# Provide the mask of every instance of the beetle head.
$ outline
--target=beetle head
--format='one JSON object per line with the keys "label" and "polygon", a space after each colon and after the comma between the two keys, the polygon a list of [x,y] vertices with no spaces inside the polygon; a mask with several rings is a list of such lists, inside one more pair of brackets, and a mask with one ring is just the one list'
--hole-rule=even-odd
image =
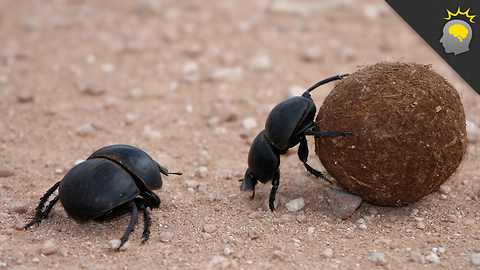
{"label": "beetle head", "polygon": [[254,190],[255,187],[258,181],[255,177],[251,172],[250,169],[247,169],[245,174],[244,178],[239,181],[242,181],[241,189],[242,191],[249,190]]}

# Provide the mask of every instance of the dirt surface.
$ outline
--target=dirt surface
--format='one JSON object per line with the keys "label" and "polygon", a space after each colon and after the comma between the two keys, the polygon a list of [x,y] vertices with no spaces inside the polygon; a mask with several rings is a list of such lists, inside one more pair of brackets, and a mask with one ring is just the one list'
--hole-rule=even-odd
{"label": "dirt surface", "polygon": [[[321,79],[357,70],[360,66],[386,60],[401,60],[429,64],[452,83],[461,94],[470,128],[474,132],[480,123],[480,97],[382,1],[201,1],[65,1],[2,1],[0,5],[0,201],[2,205],[0,236],[0,267],[11,269],[208,269],[215,268],[252,269],[360,269],[382,268],[403,269],[473,269],[480,259],[479,169],[480,141],[472,133],[464,162],[442,189],[407,207],[380,207],[364,204],[347,220],[335,218],[324,196],[330,185],[309,175],[297,157],[295,148],[281,158],[281,183],[277,195],[277,210],[272,213],[266,208],[271,184],[258,185],[255,200],[249,200],[251,193],[239,191],[239,180],[244,175],[250,143],[263,126],[270,109],[282,99],[298,94]],[[162,200],[161,208],[152,210],[152,235],[149,241],[141,246],[142,216],[124,251],[117,252],[109,249],[109,242],[122,236],[130,220],[129,215],[110,222],[81,224],[68,217],[59,203],[51,217],[27,231],[20,229],[32,215],[40,197],[79,160],[84,160],[96,149],[115,143],[131,144],[142,149],[171,171],[182,171],[185,175],[164,177],[164,187],[156,192]],[[313,98],[318,108],[332,87],[332,83],[313,91]],[[305,207],[297,212],[288,212],[284,203],[304,197]],[[309,137],[310,164],[320,170],[321,165],[313,150],[315,141]]]}

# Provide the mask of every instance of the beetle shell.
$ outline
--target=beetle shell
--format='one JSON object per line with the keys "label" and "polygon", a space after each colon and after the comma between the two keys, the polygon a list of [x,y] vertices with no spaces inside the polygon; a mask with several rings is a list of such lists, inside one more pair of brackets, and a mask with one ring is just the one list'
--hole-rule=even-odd
{"label": "beetle shell", "polygon": [[249,153],[248,158],[248,165],[251,172],[252,172],[256,179],[263,183],[265,183],[272,179],[277,170],[279,166],[280,162],[279,154],[274,150],[269,142],[266,137],[264,130],[257,135],[257,136],[252,143]]}
{"label": "beetle shell", "polygon": [[94,152],[88,159],[97,158],[103,158],[111,160],[119,164],[136,177],[135,181],[140,181],[146,185],[150,189],[154,190],[162,187],[163,183],[158,165],[148,154],[138,148],[126,145],[112,145],[100,149]]}
{"label": "beetle shell", "polygon": [[276,105],[272,110],[268,116],[265,125],[265,135],[273,146],[284,153],[290,148],[298,144],[300,137],[296,134],[300,134],[308,128],[312,126],[313,120],[315,116],[316,108],[313,100],[303,97],[297,96],[295,97],[287,98]]}
{"label": "beetle shell", "polygon": [[114,209],[114,208],[134,199],[140,192],[130,174],[117,164],[106,159],[99,159],[93,158],[79,164],[70,170],[61,181],[59,187],[59,196],[61,202],[69,216],[79,221],[88,221],[106,214]]}

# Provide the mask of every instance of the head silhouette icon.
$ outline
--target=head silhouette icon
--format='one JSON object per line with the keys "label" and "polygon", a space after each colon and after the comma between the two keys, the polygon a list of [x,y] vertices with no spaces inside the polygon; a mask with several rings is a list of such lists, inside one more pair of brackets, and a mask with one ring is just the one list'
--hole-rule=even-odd
{"label": "head silhouette icon", "polygon": [[451,20],[444,25],[443,31],[443,35],[440,41],[445,49],[445,53],[454,53],[454,55],[469,51],[469,44],[471,40],[473,35],[471,26],[466,22],[462,20]]}

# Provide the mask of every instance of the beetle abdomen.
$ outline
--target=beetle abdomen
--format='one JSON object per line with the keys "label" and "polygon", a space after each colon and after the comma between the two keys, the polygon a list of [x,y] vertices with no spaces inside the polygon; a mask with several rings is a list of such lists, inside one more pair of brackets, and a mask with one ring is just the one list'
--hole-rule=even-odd
{"label": "beetle abdomen", "polygon": [[69,216],[79,221],[87,221],[103,215],[118,206],[135,198],[140,192],[130,174],[121,167],[113,162],[106,159],[89,159],[84,162],[79,164],[70,170],[61,181],[59,187],[59,196],[62,204]]}
{"label": "beetle abdomen", "polygon": [[261,131],[257,136],[252,143],[249,153],[248,158],[248,165],[251,172],[252,172],[256,179],[263,183],[265,183],[272,179],[277,170],[279,166],[280,162],[279,154],[275,152],[265,135],[265,131]]}

